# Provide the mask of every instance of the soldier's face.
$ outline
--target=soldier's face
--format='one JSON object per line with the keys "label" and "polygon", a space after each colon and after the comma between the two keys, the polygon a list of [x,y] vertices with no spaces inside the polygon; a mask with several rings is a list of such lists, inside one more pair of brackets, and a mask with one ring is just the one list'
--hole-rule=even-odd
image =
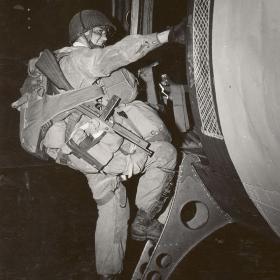
{"label": "soldier's face", "polygon": [[88,34],[90,39],[93,44],[100,47],[104,47],[106,45],[107,39],[107,30],[104,28],[100,26],[101,27],[96,27],[89,31],[88,30],[89,34]]}

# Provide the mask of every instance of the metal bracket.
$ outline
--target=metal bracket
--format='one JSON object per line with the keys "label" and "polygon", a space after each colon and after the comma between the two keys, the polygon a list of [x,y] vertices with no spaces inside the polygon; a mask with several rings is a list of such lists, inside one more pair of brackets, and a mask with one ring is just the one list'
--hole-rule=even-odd
{"label": "metal bracket", "polygon": [[179,173],[177,181],[176,188],[168,218],[158,243],[154,246],[150,241],[147,242],[132,277],[133,280],[142,280],[146,279],[155,280],[159,280],[168,279],[171,274],[182,259],[199,243],[214,232],[228,224],[233,222],[230,216],[221,209],[212,197],[200,179],[193,166],[193,163],[199,161],[198,157],[191,154],[185,154],[179,169]]}

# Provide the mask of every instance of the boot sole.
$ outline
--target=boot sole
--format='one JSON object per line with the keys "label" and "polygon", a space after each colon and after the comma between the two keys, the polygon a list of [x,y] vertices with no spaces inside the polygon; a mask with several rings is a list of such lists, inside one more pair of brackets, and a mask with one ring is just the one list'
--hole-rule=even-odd
{"label": "boot sole", "polygon": [[131,238],[136,241],[146,241],[147,239],[146,235],[145,237],[143,236],[131,235]]}
{"label": "boot sole", "polygon": [[130,237],[132,238],[132,239],[136,241],[146,241],[150,240],[153,244],[156,244],[158,242],[159,238],[152,238],[148,236],[149,237],[137,236],[134,235]]}

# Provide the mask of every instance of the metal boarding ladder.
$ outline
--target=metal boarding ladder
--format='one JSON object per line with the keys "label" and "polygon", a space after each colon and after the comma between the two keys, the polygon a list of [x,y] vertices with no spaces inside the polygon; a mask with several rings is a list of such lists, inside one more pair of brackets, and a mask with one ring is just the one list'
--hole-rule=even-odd
{"label": "metal boarding ladder", "polygon": [[172,201],[172,205],[164,228],[159,240],[155,246],[149,241],[146,244],[132,277],[133,280],[163,280],[168,279],[182,259],[199,243],[214,232],[228,224],[233,222],[230,216],[221,209],[212,197],[200,179],[192,164],[200,160],[198,157],[192,154],[185,154],[179,169],[178,177],[174,196]]}

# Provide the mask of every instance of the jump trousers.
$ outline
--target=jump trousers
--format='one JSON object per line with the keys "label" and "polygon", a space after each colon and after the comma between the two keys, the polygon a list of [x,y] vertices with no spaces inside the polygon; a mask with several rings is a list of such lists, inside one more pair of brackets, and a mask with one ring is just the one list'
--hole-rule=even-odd
{"label": "jump trousers", "polygon": [[[139,181],[136,194],[136,206],[146,211],[156,200],[160,194],[170,173],[173,173],[176,165],[177,151],[169,142],[158,141],[151,144],[150,149],[154,151],[153,157],[148,157],[144,152],[139,151],[131,155],[120,154],[112,159],[112,160],[104,169],[105,173],[89,174],[85,174],[94,199],[97,201],[98,215],[95,234],[95,249],[97,273],[101,275],[108,274],[117,274],[121,272],[123,268],[123,260],[125,255],[128,223],[130,213],[128,201],[123,204],[123,192],[125,191],[120,179],[120,175],[132,176],[141,173],[142,175]],[[115,195],[110,200],[105,203],[99,203],[108,193],[114,191]],[[168,213],[168,208],[161,215],[158,220],[164,224]]]}

